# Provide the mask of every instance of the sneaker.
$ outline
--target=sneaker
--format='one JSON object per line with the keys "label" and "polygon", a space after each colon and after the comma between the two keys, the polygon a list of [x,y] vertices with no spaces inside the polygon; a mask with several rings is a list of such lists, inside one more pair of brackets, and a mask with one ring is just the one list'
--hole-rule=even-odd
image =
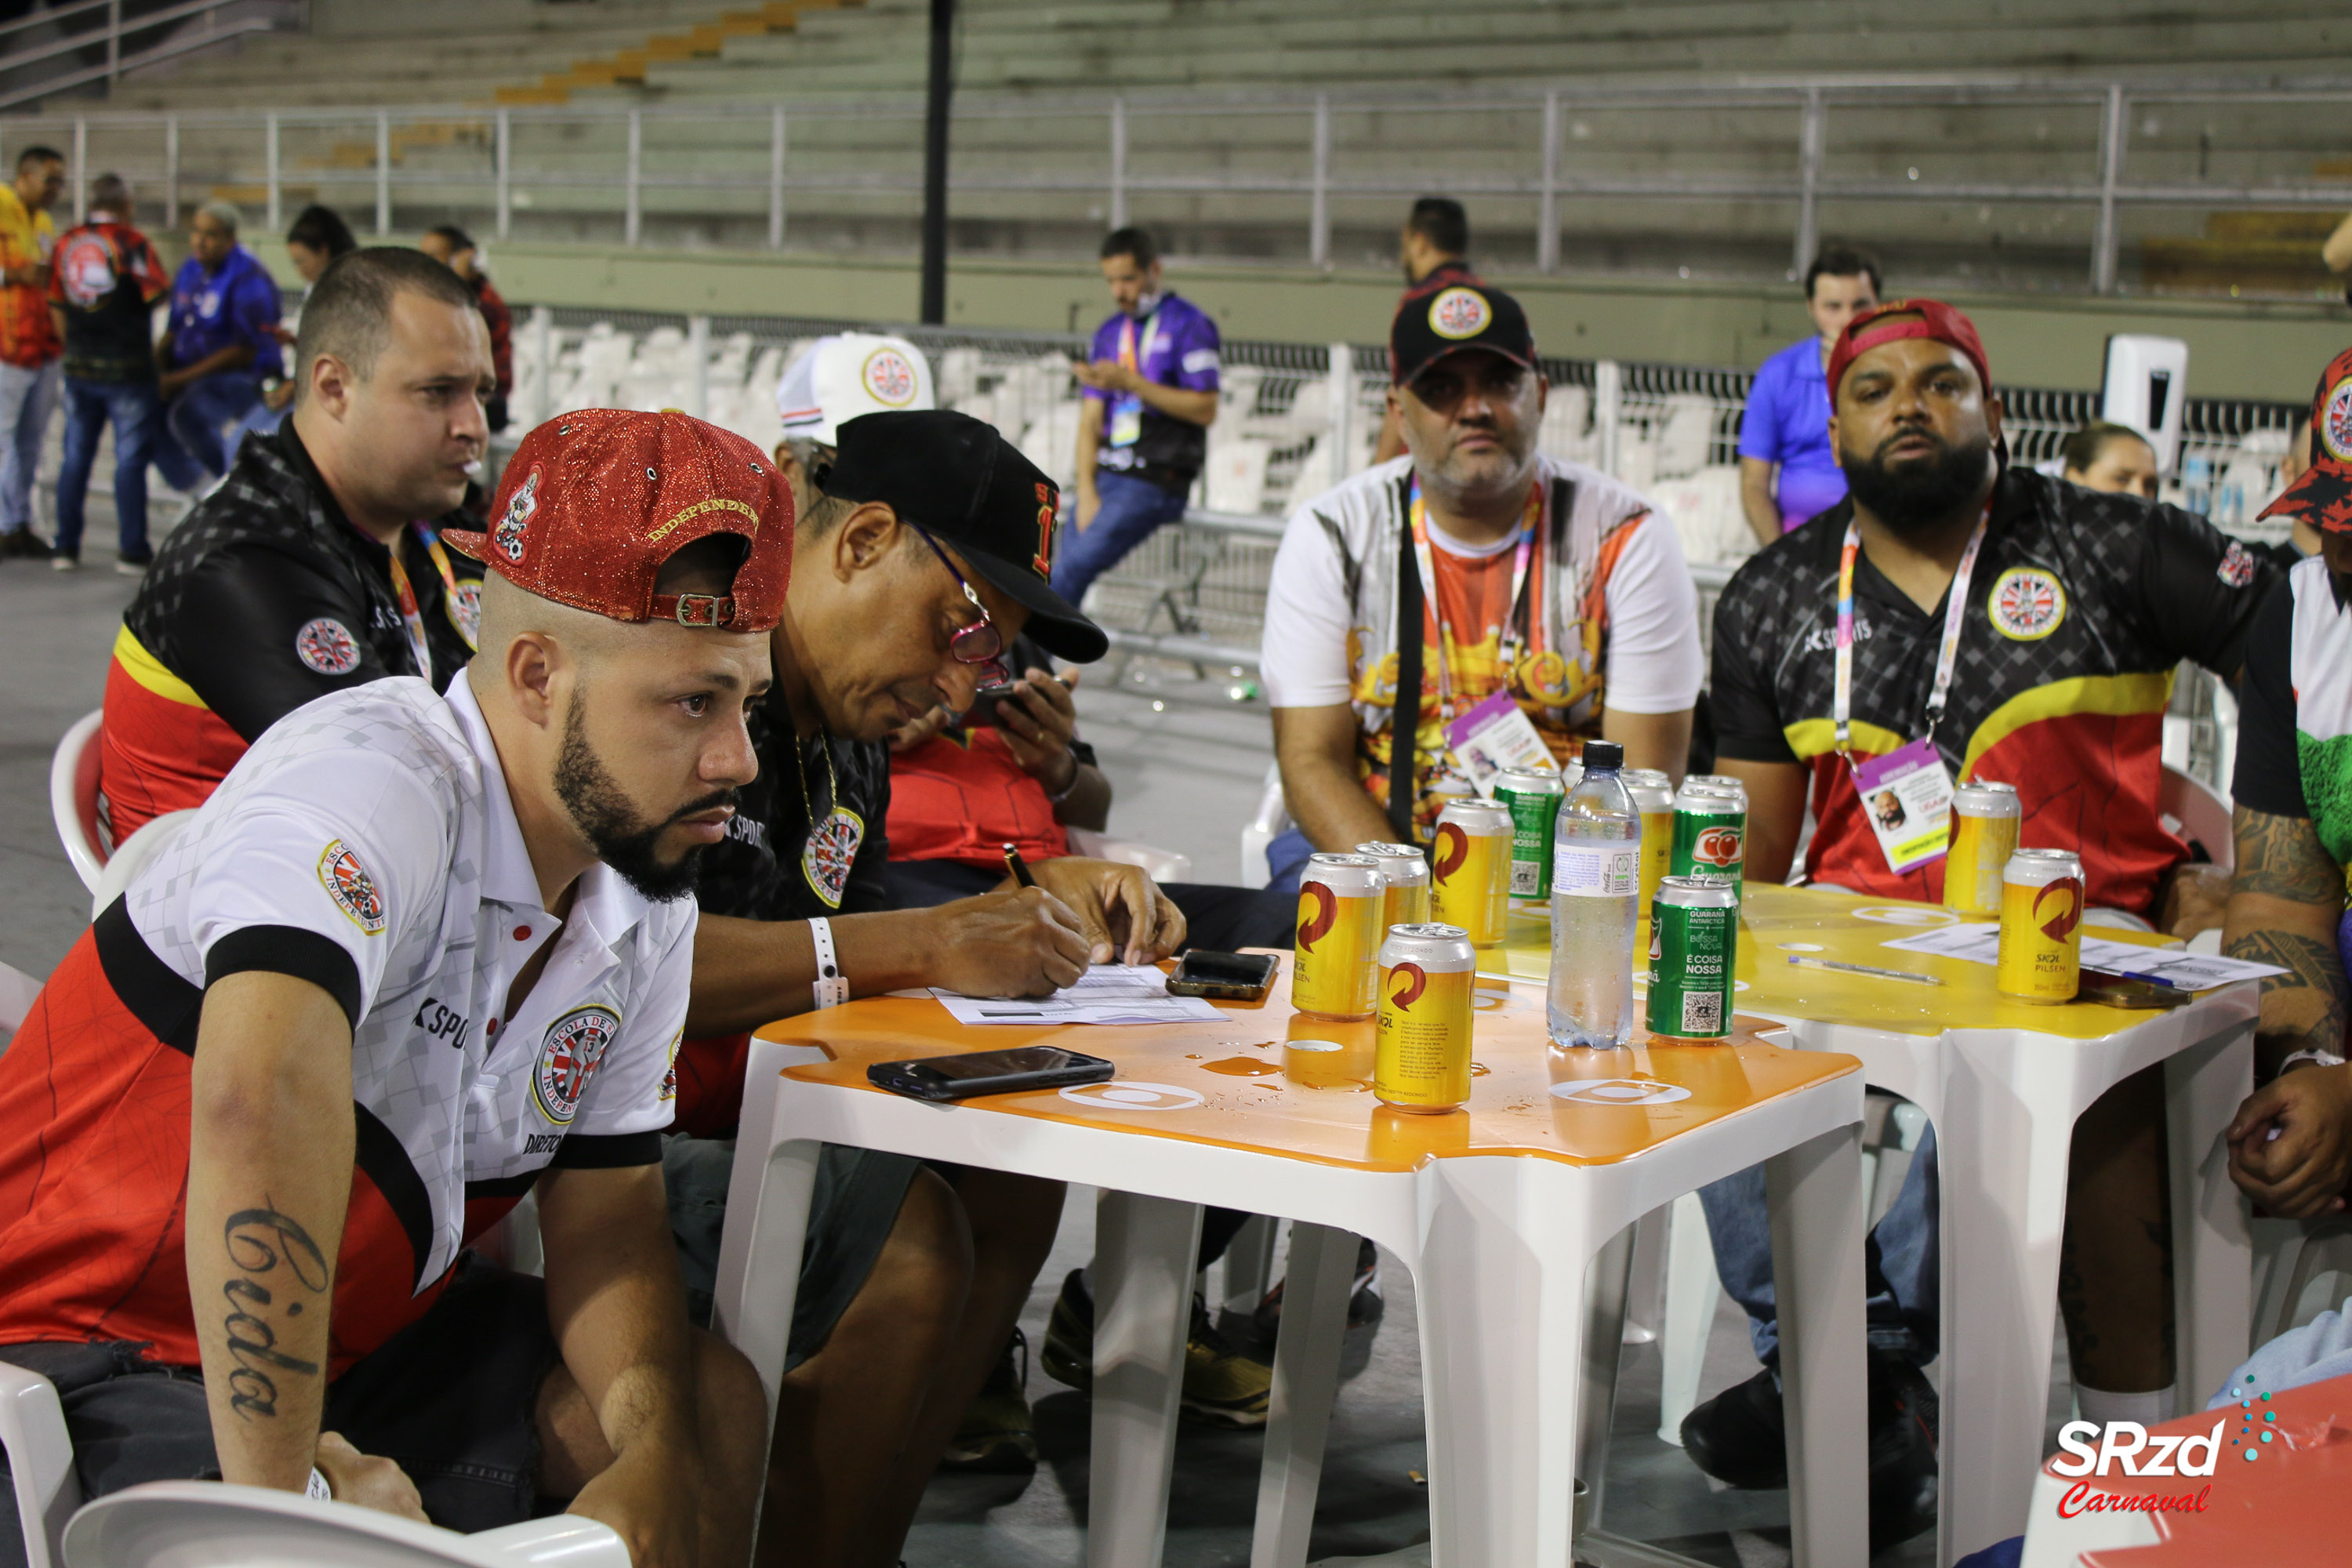
{"label": "sneaker", "polygon": [[78,553],[58,551],[51,553],[49,563],[53,571],[62,573],[76,571],[79,564]]}
{"label": "sneaker", "polygon": [[943,1468],[973,1473],[1025,1474],[1034,1470],[1038,1458],[1031,1412],[1024,1394],[1029,1350],[1025,1335],[1016,1327],[1002,1357],[971,1405],[940,1462]]}
{"label": "sneaker", "polygon": [[[1195,1421],[1237,1427],[1262,1427],[1267,1417],[1272,1375],[1271,1366],[1242,1352],[1213,1326],[1204,1303],[1195,1296],[1187,1348],[1181,1402],[1182,1413]],[[1080,1271],[1075,1270],[1066,1279],[1051,1317],[1039,1363],[1049,1376],[1082,1392],[1091,1389],[1093,1308]]]}
{"label": "sneaker", "polygon": [[34,533],[29,527],[20,527],[0,533],[0,557],[42,559],[47,558],[51,552],[49,544]]}
{"label": "sneaker", "polygon": [[151,552],[139,555],[118,555],[114,569],[117,574],[132,577],[142,576],[154,559]]}
{"label": "sneaker", "polygon": [[[1384,1300],[1380,1287],[1377,1247],[1368,1238],[1361,1238],[1349,1304],[1347,1325],[1349,1331],[1377,1326],[1384,1315]],[[1276,1281],[1252,1315],[1252,1331],[1262,1345],[1273,1346],[1278,1334],[1286,1281]]]}
{"label": "sneaker", "polygon": [[[1871,1549],[1874,1552],[1930,1529],[1936,1519],[1937,1497],[1937,1443],[1939,1401],[1923,1373],[1905,1361],[1874,1349],[1868,1352],[1869,1490],[1871,1511]],[[1680,1427],[1685,1451],[1703,1472],[1734,1488],[1774,1490],[1788,1485],[1782,1397],[1769,1369],[1694,1409]]]}

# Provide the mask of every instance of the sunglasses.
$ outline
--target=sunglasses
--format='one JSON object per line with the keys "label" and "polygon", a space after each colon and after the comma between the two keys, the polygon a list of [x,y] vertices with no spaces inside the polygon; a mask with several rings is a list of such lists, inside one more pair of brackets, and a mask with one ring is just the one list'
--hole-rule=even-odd
{"label": "sunglasses", "polygon": [[1001,660],[1005,648],[1004,639],[972,587],[932,537],[919,527],[914,530],[951,574],[978,615],[978,619],[960,627],[950,636],[950,653],[956,661],[968,665],[983,667],[983,684],[1007,684],[1012,678]]}

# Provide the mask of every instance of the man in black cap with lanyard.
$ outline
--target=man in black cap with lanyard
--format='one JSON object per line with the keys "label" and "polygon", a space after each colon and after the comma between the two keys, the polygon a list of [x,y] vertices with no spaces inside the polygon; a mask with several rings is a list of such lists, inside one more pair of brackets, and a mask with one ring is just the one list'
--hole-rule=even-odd
{"label": "man in black cap with lanyard", "polygon": [[[1023,631],[1052,655],[1081,663],[1101,658],[1108,639],[1049,586],[1058,489],[989,426],[961,414],[921,410],[852,419],[796,528],[793,583],[772,646],[777,686],[750,721],[761,768],[724,842],[707,852],[694,988],[679,1063],[678,1130],[666,1159],[689,1290],[710,1289],[731,1149],[750,1030],[778,1017],[906,987],[940,985],[975,995],[1044,994],[1077,978],[1090,963],[1153,961],[1182,945],[1183,916],[1138,868],[1071,857],[1035,867],[1035,881],[929,909],[892,910],[883,881],[891,731],[938,706],[966,710],[982,684],[1006,679],[1000,659]],[[817,1174],[771,1462],[773,1508],[814,1562],[892,1562],[940,1453],[1003,1350],[1059,1223],[1061,1184],[971,1169],[942,1174],[899,1156],[829,1147]]]}

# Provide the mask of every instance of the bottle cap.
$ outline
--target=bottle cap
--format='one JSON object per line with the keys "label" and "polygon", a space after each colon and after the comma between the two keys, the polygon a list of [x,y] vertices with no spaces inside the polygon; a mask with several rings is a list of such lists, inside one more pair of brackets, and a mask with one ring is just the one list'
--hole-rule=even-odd
{"label": "bottle cap", "polygon": [[1621,769],[1623,763],[1623,748],[1622,743],[1598,740],[1585,742],[1581,752],[1581,764],[1587,771]]}

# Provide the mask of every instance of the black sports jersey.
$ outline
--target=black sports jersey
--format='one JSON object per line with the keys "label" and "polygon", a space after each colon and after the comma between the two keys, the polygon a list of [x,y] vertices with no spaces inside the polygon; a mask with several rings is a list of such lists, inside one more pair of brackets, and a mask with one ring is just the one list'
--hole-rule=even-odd
{"label": "black sports jersey", "polygon": [[868,912],[890,907],[882,870],[887,858],[886,825],[890,795],[888,751],[884,743],[849,742],[830,735],[802,742],[795,735],[784,698],[776,692],[751,711],[749,728],[759,766],[758,778],[744,789],[724,840],[705,849],[698,886],[698,900],[707,913],[769,921],[809,920],[841,913]]}
{"label": "black sports jersey", "polygon": [[[2099,493],[2012,467],[2002,474],[1969,591],[1948,707],[1935,740],[1956,779],[2011,782],[2022,797],[2022,844],[2074,849],[2084,857],[2089,902],[2137,911],[2152,904],[2159,875],[2187,853],[2157,812],[2162,722],[2177,663],[2188,658],[2233,680],[2273,567],[2194,514],[2128,495]],[[1888,871],[1846,766],[1836,754],[1832,724],[1837,580],[1850,499],[1771,543],[1736,574],[1715,612],[1712,700],[1720,757],[1810,765],[1818,826],[1806,858],[1812,878],[1888,896],[1940,900],[1942,861],[1899,877]],[[1857,761],[1886,753],[1921,735],[1946,607],[1923,611],[1872,565],[1865,550],[1855,571],[1853,752]]]}

